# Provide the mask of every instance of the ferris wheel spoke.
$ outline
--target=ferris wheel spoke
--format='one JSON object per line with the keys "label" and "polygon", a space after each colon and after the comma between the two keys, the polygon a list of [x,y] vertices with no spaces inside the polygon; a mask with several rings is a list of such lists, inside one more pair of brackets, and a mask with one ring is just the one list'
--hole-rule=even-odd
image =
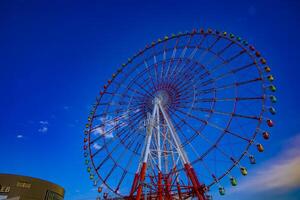
{"label": "ferris wheel spoke", "polygon": [[144,62],[144,66],[146,67],[148,75],[148,77],[151,82],[154,89],[156,89],[155,86],[155,84],[151,74],[150,73],[150,69],[145,59]]}
{"label": "ferris wheel spoke", "polygon": [[[232,133],[234,132],[227,130],[229,129],[225,129],[222,134],[222,137],[226,135],[224,134],[231,134],[232,136],[236,136],[235,137],[247,142],[248,143],[252,142],[251,141],[251,140],[239,134],[235,133]],[[218,148],[220,147],[216,145],[216,149],[217,147],[220,151],[221,149],[222,148]],[[221,130],[223,128],[219,127],[217,129]],[[228,154],[227,157],[231,159],[231,158]],[[225,153],[225,151],[221,151],[223,152],[224,155]],[[217,142],[218,143],[220,139],[220,137]],[[214,125],[212,126],[216,126],[218,125]]]}
{"label": "ferris wheel spoke", "polygon": [[[177,71],[174,75],[174,80],[176,80],[177,73],[179,76],[180,74],[180,72],[181,72],[183,68],[187,66],[187,64],[191,62],[193,57],[195,56],[193,55],[197,52],[194,53],[193,51],[188,58],[185,63],[186,63],[181,69],[178,73]],[[187,73],[191,73],[191,69],[187,68],[183,74],[181,75],[185,77],[189,74]],[[203,69],[205,69],[205,67],[201,64],[200,63],[200,68]],[[198,65],[199,63],[199,61],[194,62],[192,63]],[[198,50],[200,48],[198,45],[194,48]],[[210,51],[210,49],[206,49],[209,51]]]}
{"label": "ferris wheel spoke", "polygon": [[[187,121],[183,119],[186,125],[191,128],[194,132],[201,136],[207,143],[211,144],[211,147],[201,156],[198,155],[198,157],[197,161],[202,159],[207,156],[206,155],[215,148],[218,150],[226,157],[231,161],[234,159],[226,153],[224,153],[226,152],[219,147],[220,146],[215,145],[215,143],[210,140],[198,130],[196,130],[193,126],[186,122]],[[250,142],[250,140],[244,137],[227,130],[224,131],[227,133],[229,133],[235,136],[248,142]],[[172,113],[177,117],[180,118],[176,113]],[[222,128],[218,127],[218,130],[223,130]]]}
{"label": "ferris wheel spoke", "polygon": [[[152,82],[148,79],[150,78],[143,79],[141,78],[144,72],[145,73],[146,73],[144,69],[142,73],[141,71],[141,74],[136,76],[128,85],[129,85],[129,88],[133,87],[134,85],[138,85],[139,87],[140,88],[147,93],[149,91],[145,90],[146,86],[150,87],[149,88],[149,90],[153,90],[155,88],[149,85],[152,84],[149,82]],[[138,82],[138,78],[139,80],[140,78],[142,83],[141,84]],[[125,92],[126,94],[126,91]]]}
{"label": "ferris wheel spoke", "polygon": [[122,86],[124,85],[120,85],[120,87],[124,88],[126,91],[127,93],[128,91],[129,90],[139,96],[136,97],[138,98],[143,98],[144,97],[143,93],[141,93],[134,89],[132,89],[128,87]]}
{"label": "ferris wheel spoke", "polygon": [[197,44],[194,48],[192,52],[189,56],[188,59],[190,60],[194,59],[193,58],[201,47],[201,46],[204,41],[206,37],[206,35],[204,35],[201,39],[199,44]]}
{"label": "ferris wheel spoke", "polygon": [[[224,59],[223,62],[211,68],[213,69],[210,70],[210,74],[212,74],[218,70],[219,69],[227,65],[242,55],[247,51],[244,49],[234,55],[227,59]],[[216,59],[218,57],[218,58],[222,58],[220,57],[219,56],[221,55],[216,54],[214,55],[217,55],[217,57],[214,58]],[[208,63],[205,64],[208,65]]]}
{"label": "ferris wheel spoke", "polygon": [[205,160],[200,160],[201,165],[202,165],[207,172],[210,178],[214,177],[213,176],[213,172],[211,172],[211,171],[204,161]]}
{"label": "ferris wheel spoke", "polygon": [[205,72],[199,76],[195,77],[196,78],[198,79],[194,81],[190,81],[192,80],[190,77],[189,81],[185,81],[185,82],[178,83],[178,85],[176,85],[177,87],[181,86],[180,87],[179,93],[183,93],[185,90],[185,92],[190,88],[194,86],[196,86],[199,81],[204,79],[205,78],[211,74],[207,71]]}
{"label": "ferris wheel spoke", "polygon": [[[189,84],[188,82],[191,81],[191,82],[193,81],[193,77],[189,76],[185,76],[183,80],[186,80],[182,82],[182,81],[179,82],[178,80],[174,79],[174,82],[178,82],[172,87],[179,88],[180,88],[179,90],[178,88],[178,93],[181,94],[183,90],[181,90],[181,87],[182,87]],[[170,86],[174,84],[172,82],[168,84],[170,85]]]}
{"label": "ferris wheel spoke", "polygon": [[[139,101],[143,99],[143,97],[139,96],[134,96],[133,94],[131,95],[128,94],[128,91],[124,91],[119,97],[121,98],[125,98],[130,100],[133,99],[137,101]],[[113,95],[116,96],[118,96],[118,94]]]}
{"label": "ferris wheel spoke", "polygon": [[127,164],[125,169],[122,174],[121,178],[118,183],[116,190],[116,191],[119,190],[120,186],[121,186],[125,178],[129,171],[128,171],[132,163],[132,161],[134,153],[132,153],[130,158]]}
{"label": "ferris wheel spoke", "polygon": [[238,53],[234,55],[228,59],[226,60],[226,64],[230,63],[231,62],[245,53],[246,53],[246,50],[244,49],[242,50]]}
{"label": "ferris wheel spoke", "polygon": [[[127,133],[127,137],[128,135],[130,130],[128,129],[123,128],[123,129],[118,132],[115,137],[114,137],[110,140],[108,141],[110,142],[105,143],[100,147],[102,148],[100,148],[92,154],[91,153],[91,157],[94,157],[101,151],[109,145],[120,137],[124,134]],[[92,145],[92,142],[91,143]]]}
{"label": "ferris wheel spoke", "polygon": [[[115,151],[121,144],[119,142],[112,150],[110,153],[107,149],[108,153],[106,156],[102,161],[96,168],[96,172],[97,171],[105,164],[105,162],[109,161],[109,160],[111,157],[111,153]],[[114,159],[113,162],[115,163]]]}
{"label": "ferris wheel spoke", "polygon": [[177,63],[173,69],[171,73],[171,75],[172,73],[175,78],[176,76],[176,72],[179,65],[180,67],[183,58],[184,58],[186,51],[193,37],[193,35],[190,35],[187,43],[184,47],[179,57],[179,61],[178,59]]}
{"label": "ferris wheel spoke", "polygon": [[[132,86],[132,82],[131,85],[127,87],[123,86],[119,86],[122,87],[125,89],[125,90],[123,94],[125,94],[129,91],[131,91],[139,96],[135,97],[138,98],[143,98],[144,96],[144,94],[135,89],[130,86]],[[144,81],[144,84],[148,82]],[[137,86],[141,87],[143,86],[139,85]],[[134,81],[133,83],[135,83]]]}
{"label": "ferris wheel spoke", "polygon": [[[266,98],[263,96],[257,97],[240,97],[222,98],[198,98],[193,102],[196,103],[210,103],[219,102],[236,101],[236,102],[243,101],[253,101],[262,100]],[[186,107],[190,105],[190,101],[185,101],[189,99],[189,97],[185,97],[187,98],[182,98],[178,99],[178,102],[180,102],[180,104],[177,104],[183,107]],[[177,105],[175,106],[177,107]]]}
{"label": "ferris wheel spoke", "polygon": [[201,87],[203,86],[206,86],[216,82],[231,75],[233,75],[237,72],[247,68],[255,65],[255,63],[251,63],[251,64],[245,66],[241,68],[239,68],[232,70],[229,71],[214,78],[212,78],[206,81],[199,83],[199,85],[196,85]]}
{"label": "ferris wheel spoke", "polygon": [[134,84],[136,85],[141,89],[147,94],[152,97],[154,96],[141,85],[139,83],[135,82]]}
{"label": "ferris wheel spoke", "polygon": [[166,41],[163,48],[163,52],[162,57],[163,57],[162,62],[162,66],[160,78],[160,81],[163,81],[165,72],[164,73],[166,61],[167,59],[167,54],[166,56],[167,52],[166,53],[167,49],[166,47],[168,42],[169,41]]}
{"label": "ferris wheel spoke", "polygon": [[[185,80],[183,79],[188,79],[188,76],[190,76],[188,73],[192,73],[191,72],[197,65],[197,63],[192,63],[192,66],[189,68],[186,66],[192,62],[190,60],[186,60],[185,59],[184,66],[182,61],[179,65],[182,66],[179,70],[175,71],[174,69],[173,78],[173,82],[172,80],[171,84],[174,84],[179,78]],[[184,70],[185,67],[186,69],[183,73],[182,70]],[[193,77],[190,77],[190,78],[191,79]]]}
{"label": "ferris wheel spoke", "polygon": [[[210,79],[203,82],[199,82],[205,78],[206,77],[202,75],[209,75],[213,73],[212,71],[207,73],[208,72],[203,73],[196,81],[197,82],[186,82],[188,83],[184,86],[183,86],[182,90],[185,91],[190,87],[194,85],[194,86],[198,87],[202,88],[201,87],[209,85],[215,83],[217,81],[230,75],[234,75],[236,73],[240,71],[256,65],[256,63],[255,62],[248,64],[241,67],[238,67],[234,69],[222,74],[215,78],[210,78]],[[245,81],[245,83],[241,82],[241,84],[247,84]],[[260,78],[259,78],[260,80],[262,79]]]}
{"label": "ferris wheel spoke", "polygon": [[[118,108],[114,110],[108,111],[104,113],[98,114],[93,117],[93,120],[100,118],[100,119],[102,118],[106,118],[108,116],[116,116],[113,118],[119,118],[117,117],[121,118],[125,116],[125,115],[130,113],[132,111],[134,113],[138,112],[139,110],[140,112],[139,106],[135,106],[137,107],[126,108],[128,107],[122,108]],[[121,113],[121,115],[117,115],[119,114]],[[98,126],[100,125],[96,126],[96,127],[100,127]]]}
{"label": "ferris wheel spoke", "polygon": [[159,84],[159,82],[158,75],[159,77],[158,72],[158,65],[156,56],[158,55],[155,50],[155,48],[152,48],[153,52],[152,54],[153,56],[153,61],[154,73],[155,79],[157,84]]}
{"label": "ferris wheel spoke", "polygon": [[[94,152],[92,153],[91,154],[92,159],[94,157],[100,152],[103,150],[114,141],[118,138],[115,137],[113,138],[108,142],[103,145],[98,149]],[[128,129],[121,129],[123,130],[119,132],[119,134],[123,134],[127,132],[125,131]],[[96,142],[98,140],[95,140],[93,141],[89,143],[92,144]]]}
{"label": "ferris wheel spoke", "polygon": [[232,41],[229,43],[222,49],[215,54],[220,55],[222,54],[234,44],[234,42]]}
{"label": "ferris wheel spoke", "polygon": [[165,74],[164,69],[165,71],[166,57],[166,51],[164,48],[163,56],[163,60],[161,66],[160,80],[159,78],[160,82],[163,82],[163,79]]}
{"label": "ferris wheel spoke", "polygon": [[[96,167],[97,172],[105,163],[106,162],[111,158],[112,158],[112,153],[118,149],[123,143],[121,141],[119,144],[118,142],[116,146],[115,144],[115,147],[110,151],[108,151],[107,146],[103,147],[106,148],[106,149],[108,153],[104,160]],[[131,136],[129,133],[131,132],[129,132],[126,134],[130,137],[132,137],[132,133]],[[112,160],[116,165],[117,163],[113,158]]]}
{"label": "ferris wheel spoke", "polygon": [[208,35],[204,34],[199,43],[199,44],[196,45],[196,48],[199,49],[201,48],[203,43],[204,43],[206,38],[208,37],[206,36]]}
{"label": "ferris wheel spoke", "polygon": [[238,134],[231,132],[233,131],[226,130],[226,133],[228,133],[234,136],[246,141],[250,143],[251,141],[252,140]]}
{"label": "ferris wheel spoke", "polygon": [[207,49],[210,51],[217,43],[220,39],[220,36],[218,36],[214,41]]}
{"label": "ferris wheel spoke", "polygon": [[[109,94],[116,97],[125,98],[123,99],[127,98],[125,99],[131,99],[131,98],[136,100],[139,101],[143,98],[142,97],[138,97],[134,96],[131,95],[131,96],[126,93],[128,92],[120,94],[118,93],[108,93]],[[106,90],[104,93],[103,91],[103,94],[107,94],[107,92]]]}
{"label": "ferris wheel spoke", "polygon": [[178,122],[176,126],[175,124],[175,129],[179,130],[180,131],[182,136],[184,137],[184,141],[187,141],[182,143],[183,147],[184,145],[184,144],[188,142],[189,139],[186,135],[182,130],[183,125],[185,124],[182,118],[179,123]]}
{"label": "ferris wheel spoke", "polygon": [[[240,97],[218,98],[202,98],[195,100],[195,103],[206,102],[210,102],[227,101],[245,101],[260,100],[264,99],[264,96],[258,96],[256,97]],[[187,104],[189,103],[187,102],[182,102]]]}
{"label": "ferris wheel spoke", "polygon": [[110,170],[106,177],[104,178],[103,182],[106,182],[107,180],[115,169],[117,168],[117,165],[116,162]]}
{"label": "ferris wheel spoke", "polygon": [[223,85],[216,87],[202,90],[195,95],[197,96],[201,96],[201,95],[210,93],[215,92],[219,90],[229,89],[235,87],[248,84],[251,83],[259,81],[262,81],[262,78],[260,77],[256,78],[250,80],[237,82],[224,85]]}
{"label": "ferris wheel spoke", "polygon": [[186,125],[190,128],[197,134],[201,136],[205,141],[211,144],[215,144],[211,141],[198,130],[196,129],[189,123],[183,118],[182,118],[177,114],[173,111],[172,110],[172,114],[176,117],[182,120],[183,120],[183,121],[185,124]]}
{"label": "ferris wheel spoke", "polygon": [[95,131],[99,128],[101,128],[101,131],[98,132],[100,132],[98,137],[97,137],[89,142],[91,143],[89,144],[93,144],[99,140],[99,139],[104,138],[105,138],[105,136],[112,133],[112,131],[118,128],[117,126],[112,127],[112,128],[107,131],[103,130],[105,129],[103,128],[100,126],[97,128],[92,129],[92,131]]}
{"label": "ferris wheel spoke", "polygon": [[[115,161],[114,165],[113,166],[109,172],[104,179],[103,182],[106,182],[109,177],[110,177],[114,170],[118,167],[118,163],[120,163],[120,160],[121,162],[123,156],[125,155],[126,151],[123,151]],[[133,153],[132,154],[133,156]],[[122,177],[121,178],[122,180]]]}
{"label": "ferris wheel spoke", "polygon": [[[135,113],[139,111],[138,107],[134,107],[129,109],[128,108],[121,111],[125,111],[121,113],[121,115],[114,116],[113,118],[106,120],[107,119],[102,120],[101,118],[109,116],[106,112],[106,114],[101,116],[102,115],[98,115],[94,117],[94,119],[99,118],[99,116],[102,122],[99,126],[98,124],[97,126],[92,128],[92,130],[95,130],[95,128],[98,128],[102,126],[105,126],[105,124],[113,124],[111,123],[115,124],[119,122],[121,120],[123,120],[129,117],[130,112],[131,112]],[[120,112],[112,112],[112,114],[117,114],[117,113],[119,114]]]}
{"label": "ferris wheel spoke", "polygon": [[176,54],[177,48],[180,38],[179,37],[176,39],[176,43],[173,49],[171,59],[169,63],[167,68],[166,75],[165,79],[166,81],[171,80],[169,74],[170,76],[170,71],[169,73],[171,65],[173,65],[174,59]]}
{"label": "ferris wheel spoke", "polygon": [[[227,159],[229,160],[227,161],[223,161],[225,162],[234,163],[234,165],[236,164],[236,160],[231,156],[226,153],[220,148],[219,149],[217,146],[213,148],[217,150]],[[204,156],[199,157],[196,161],[201,161],[199,162],[206,166],[207,167],[204,167],[209,169],[210,168],[207,165],[204,161],[205,156]],[[212,178],[217,182],[219,181],[216,176],[216,173],[213,173],[210,169],[209,172],[209,173]],[[216,170],[217,164],[217,160],[214,160],[215,166],[215,172],[218,170]],[[219,162],[221,161],[219,160],[218,160]]]}
{"label": "ferris wheel spoke", "polygon": [[[94,131],[98,129],[98,128],[102,128],[103,127],[104,128],[105,127],[105,123],[103,123],[101,124],[93,127],[89,130]],[[110,133],[114,130],[118,128],[119,128],[120,124],[117,124],[114,126],[109,130],[106,132]],[[142,115],[140,113],[136,112],[135,113],[135,114],[130,117],[132,117],[138,115]],[[110,122],[115,122],[113,120],[117,119],[115,118]],[[106,123],[108,123],[107,121]]]}
{"label": "ferris wheel spoke", "polygon": [[124,169],[120,179],[118,183],[115,191],[119,190],[120,187],[124,180],[124,179],[128,173],[128,171],[132,163],[133,159],[133,157],[138,151],[141,146],[139,143],[139,147],[135,149],[135,151],[131,153],[130,157],[126,165],[125,169]]}
{"label": "ferris wheel spoke", "polygon": [[193,107],[191,108],[182,106],[178,106],[176,107],[183,108],[188,108],[192,110],[199,111],[207,113],[210,113],[223,115],[235,117],[245,118],[249,119],[260,120],[260,117],[254,116],[244,115],[231,112],[227,112],[214,110],[206,108],[198,107]]}
{"label": "ferris wheel spoke", "polygon": [[128,173],[126,173],[128,172],[124,170],[119,181],[115,190],[115,192],[118,192],[119,189],[124,180],[124,179]]}
{"label": "ferris wheel spoke", "polygon": [[[175,72],[173,82],[174,83],[176,79],[181,78],[183,78],[183,80],[187,78],[188,78],[188,75],[189,77],[191,73],[198,65],[198,63],[194,62],[193,63],[190,59],[186,59],[188,60],[185,60],[185,64],[183,65],[182,66],[179,70]],[[189,68],[188,65],[189,64],[192,63],[192,66],[191,64]],[[202,67],[199,68],[203,69]]]}
{"label": "ferris wheel spoke", "polygon": [[[193,118],[205,124],[205,125],[209,125],[209,126],[214,128],[224,133],[228,132],[228,133],[232,134],[232,135],[249,142],[249,139],[243,137],[237,134],[231,133],[233,132],[228,131],[228,128],[223,128],[219,126],[216,124],[209,122],[206,120],[201,119],[193,115],[186,113],[182,111],[176,110],[180,112],[181,112],[181,113]],[[176,117],[176,113],[172,113],[175,115]],[[197,133],[199,133],[198,131]]]}
{"label": "ferris wheel spoke", "polygon": [[[116,138],[120,138],[124,133],[127,133],[125,132],[130,130],[126,128],[128,127],[127,126],[123,126],[123,128],[117,132],[116,133],[114,137],[109,140],[109,142],[104,144],[103,147],[104,147],[109,144],[113,142]],[[95,140],[90,141],[90,144],[93,144],[100,139],[103,138],[103,134],[99,136],[94,139]],[[107,133],[112,134],[113,129],[114,130],[118,130],[114,127]],[[141,116],[140,112],[138,116],[137,114],[136,120],[137,119]],[[99,152],[98,150],[97,153]]]}

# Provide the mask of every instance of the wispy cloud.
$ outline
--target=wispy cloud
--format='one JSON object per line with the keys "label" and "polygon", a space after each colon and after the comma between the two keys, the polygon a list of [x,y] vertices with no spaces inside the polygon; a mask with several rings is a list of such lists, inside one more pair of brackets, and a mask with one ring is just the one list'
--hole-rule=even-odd
{"label": "wispy cloud", "polygon": [[[114,137],[113,132],[118,129],[121,128],[122,128],[128,125],[128,121],[130,117],[130,113],[129,111],[125,111],[124,113],[119,115],[118,117],[114,117],[108,116],[99,118],[100,123],[99,127],[98,127],[93,130],[93,134],[98,135],[104,136],[106,138],[112,138]],[[141,110],[137,109],[131,112],[136,113],[140,111]],[[143,125],[142,123],[141,125]]]}
{"label": "wispy cloud", "polygon": [[48,127],[44,127],[46,126],[40,128],[39,127],[38,132],[45,133],[48,131]]}
{"label": "wispy cloud", "polygon": [[19,139],[23,138],[23,135],[22,134],[18,134],[16,137]]}
{"label": "wispy cloud", "polygon": [[49,124],[48,121],[40,121],[39,123],[42,125],[48,125]]}
{"label": "wispy cloud", "polygon": [[40,126],[38,130],[38,132],[45,133],[48,131],[48,127],[49,123],[48,121],[41,121],[39,122]]}
{"label": "wispy cloud", "polygon": [[283,151],[277,156],[266,162],[257,168],[255,173],[251,176],[250,176],[236,188],[229,192],[230,195],[230,192],[233,196],[239,194],[247,194],[251,195],[250,193],[257,195],[261,194],[262,195],[267,194],[271,195],[273,194],[278,197],[278,195],[283,195],[298,189],[300,188],[300,172],[299,168],[300,164],[300,133],[287,142],[284,146]]}
{"label": "wispy cloud", "polygon": [[94,143],[93,146],[94,149],[98,150],[102,147],[97,143]]}
{"label": "wispy cloud", "polygon": [[[106,131],[104,126],[100,126],[102,127],[95,128],[93,131],[93,134],[98,135],[104,136],[106,138],[112,138],[114,137],[112,132],[110,131]],[[107,130],[109,130],[108,127]]]}

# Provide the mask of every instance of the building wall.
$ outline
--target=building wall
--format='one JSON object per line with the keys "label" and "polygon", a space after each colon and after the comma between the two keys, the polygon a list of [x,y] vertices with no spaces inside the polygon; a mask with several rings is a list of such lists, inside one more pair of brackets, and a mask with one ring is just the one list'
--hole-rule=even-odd
{"label": "building wall", "polygon": [[64,189],[56,184],[43,180],[35,178],[23,176],[7,174],[0,174],[0,200],[6,199],[21,200],[62,200],[64,196]]}

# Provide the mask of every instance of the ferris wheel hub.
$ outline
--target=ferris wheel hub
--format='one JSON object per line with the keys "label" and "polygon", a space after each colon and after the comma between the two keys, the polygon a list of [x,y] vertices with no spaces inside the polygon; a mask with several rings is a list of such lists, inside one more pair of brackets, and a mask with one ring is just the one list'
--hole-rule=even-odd
{"label": "ferris wheel hub", "polygon": [[159,103],[163,106],[168,105],[171,103],[171,98],[168,92],[164,90],[160,90],[156,92],[154,96],[154,103],[156,103],[161,102]]}

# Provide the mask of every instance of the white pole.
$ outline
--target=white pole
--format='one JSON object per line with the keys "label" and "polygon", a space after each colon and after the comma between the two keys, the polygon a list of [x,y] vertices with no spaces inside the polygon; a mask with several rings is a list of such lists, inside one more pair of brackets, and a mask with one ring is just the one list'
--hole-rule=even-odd
{"label": "white pole", "polygon": [[168,115],[159,101],[158,104],[159,107],[168,126],[172,137],[174,141],[177,148],[178,154],[179,152],[180,157],[184,164],[189,163],[188,157],[187,156],[183,149],[181,144],[180,139],[177,134],[173,125]]}
{"label": "white pole", "polygon": [[[161,147],[160,132],[160,113],[158,107],[157,109],[157,113],[156,111],[157,119],[157,137],[158,139],[157,144],[158,142],[157,146],[158,160],[158,167],[160,172],[161,170]],[[156,103],[158,103],[157,101]]]}
{"label": "white pole", "polygon": [[155,116],[155,115],[157,108],[157,104],[155,104],[154,107],[151,118],[150,117],[150,122],[147,128],[147,137],[149,138],[146,138],[146,145],[143,161],[143,163],[147,163],[149,154],[150,152],[150,146],[153,129],[153,125],[155,124],[153,124]]}

